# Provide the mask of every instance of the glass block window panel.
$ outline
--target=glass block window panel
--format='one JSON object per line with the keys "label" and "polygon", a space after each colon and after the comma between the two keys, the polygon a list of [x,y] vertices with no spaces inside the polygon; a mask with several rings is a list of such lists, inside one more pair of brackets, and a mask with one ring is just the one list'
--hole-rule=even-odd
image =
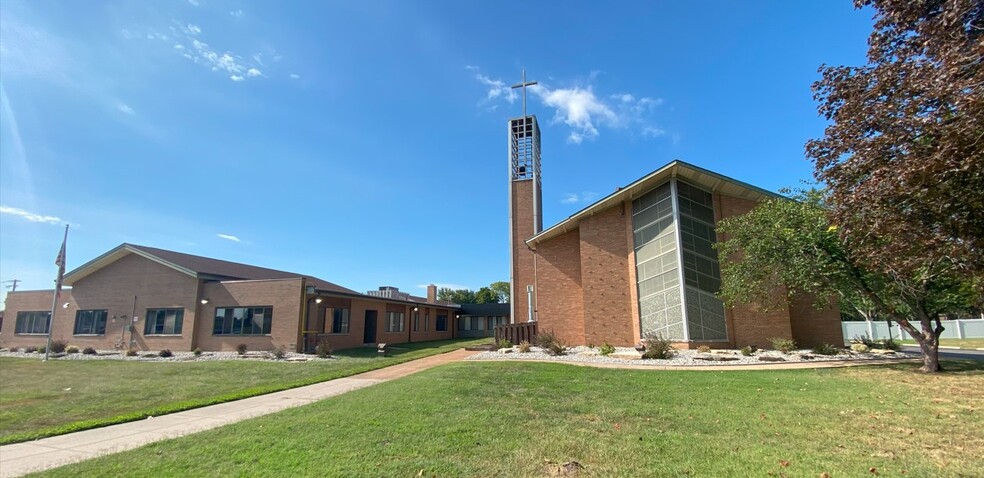
{"label": "glass block window panel", "polygon": [[680,294],[680,265],[678,245],[678,228],[675,223],[671,183],[667,182],[633,201],[633,228],[638,292],[642,334],[656,333],[673,340],[684,340],[684,317]]}

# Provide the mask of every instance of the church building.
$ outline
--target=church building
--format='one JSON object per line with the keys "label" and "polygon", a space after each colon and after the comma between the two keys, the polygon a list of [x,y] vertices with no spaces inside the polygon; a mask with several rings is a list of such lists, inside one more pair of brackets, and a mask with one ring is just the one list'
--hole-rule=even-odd
{"label": "church building", "polygon": [[816,310],[812,297],[794,297],[784,309],[762,312],[753,307],[728,308],[716,297],[721,281],[718,253],[712,246],[718,239],[714,229],[719,220],[748,212],[760,201],[780,195],[681,161],[672,161],[544,230],[542,226],[540,131],[534,115],[509,120],[511,289],[513,323],[536,322],[538,331],[551,331],[568,344],[634,346],[648,333],[658,333],[685,349],[705,345],[722,349],[754,345],[768,348],[771,338],[791,338],[804,348],[822,343],[843,344],[838,307]]}

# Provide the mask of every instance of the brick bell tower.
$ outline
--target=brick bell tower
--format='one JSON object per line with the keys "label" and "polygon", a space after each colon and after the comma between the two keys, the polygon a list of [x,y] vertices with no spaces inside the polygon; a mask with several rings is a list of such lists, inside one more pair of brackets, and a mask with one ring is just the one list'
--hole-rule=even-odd
{"label": "brick bell tower", "polygon": [[524,68],[522,82],[511,87],[523,89],[523,117],[508,120],[509,167],[510,255],[510,315],[512,323],[536,321],[536,293],[534,289],[536,270],[534,253],[526,246],[526,240],[542,231],[542,212],[540,131],[535,115],[526,115],[526,88],[538,82],[527,82]]}

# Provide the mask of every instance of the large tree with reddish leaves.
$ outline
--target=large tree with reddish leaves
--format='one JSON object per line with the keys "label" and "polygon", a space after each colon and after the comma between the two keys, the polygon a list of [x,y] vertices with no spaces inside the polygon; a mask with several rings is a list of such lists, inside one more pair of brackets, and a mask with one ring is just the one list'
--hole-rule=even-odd
{"label": "large tree with reddish leaves", "polygon": [[[820,114],[831,122],[822,138],[807,142],[807,154],[815,163],[815,176],[828,187],[829,216],[841,236],[850,238],[854,261],[898,284],[902,293],[933,287],[935,283],[957,280],[978,285],[984,269],[984,40],[984,3],[979,0],[854,0],[857,8],[874,8],[874,30],[869,39],[868,62],[862,66],[821,66],[822,78],[813,85]],[[942,327],[930,317],[916,315],[921,331],[904,320],[900,324],[919,341],[925,352],[936,344]]]}

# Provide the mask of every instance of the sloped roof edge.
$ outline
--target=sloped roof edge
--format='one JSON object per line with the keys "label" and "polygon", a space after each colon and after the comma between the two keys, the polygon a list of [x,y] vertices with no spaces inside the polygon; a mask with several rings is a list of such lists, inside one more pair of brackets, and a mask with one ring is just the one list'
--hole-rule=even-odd
{"label": "sloped roof edge", "polygon": [[578,228],[580,220],[616,205],[628,199],[633,199],[672,178],[680,178],[704,187],[727,194],[757,200],[768,198],[780,198],[784,196],[680,160],[674,160],[669,163],[625,186],[619,188],[614,192],[576,212],[567,218],[535,235],[526,241],[526,244],[533,246],[539,243]]}

